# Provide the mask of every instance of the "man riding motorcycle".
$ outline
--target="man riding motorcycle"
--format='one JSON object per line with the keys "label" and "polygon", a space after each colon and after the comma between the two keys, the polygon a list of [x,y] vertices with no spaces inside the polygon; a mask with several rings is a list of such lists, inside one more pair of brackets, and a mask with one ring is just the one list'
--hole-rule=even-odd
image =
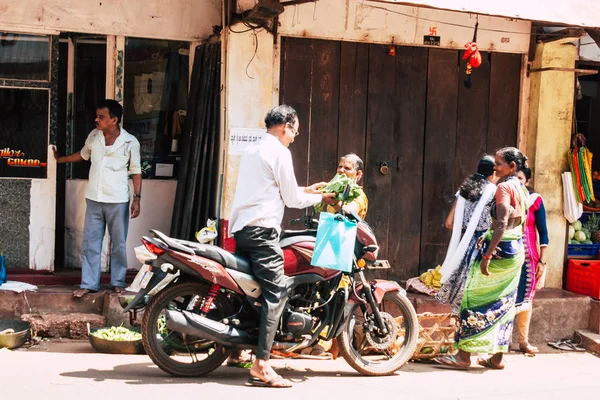
{"label": "man riding motorcycle", "polygon": [[333,202],[334,193],[321,194],[318,189],[327,183],[322,182],[303,188],[298,186],[294,172],[291,154],[288,148],[298,134],[299,123],[296,111],[287,105],[280,105],[269,111],[265,118],[267,133],[264,138],[249,146],[242,155],[230,223],[230,232],[236,240],[236,252],[246,255],[251,262],[252,271],[262,290],[262,309],[260,319],[260,330],[255,362],[250,370],[249,384],[256,386],[279,387],[291,387],[291,383],[277,374],[269,364],[270,353],[279,320],[283,311],[284,287],[281,282],[284,278],[284,258],[279,242],[280,228],[286,206],[292,208],[304,208],[323,201],[329,204]]}

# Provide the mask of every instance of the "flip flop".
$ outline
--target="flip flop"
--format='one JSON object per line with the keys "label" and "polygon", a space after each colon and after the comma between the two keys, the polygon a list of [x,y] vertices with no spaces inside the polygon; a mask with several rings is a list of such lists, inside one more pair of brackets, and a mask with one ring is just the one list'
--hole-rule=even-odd
{"label": "flip flop", "polygon": [[333,355],[328,352],[324,352],[317,355],[309,354],[302,354],[302,353],[296,356],[292,357],[294,359],[299,359],[320,360],[329,360],[333,359]]}
{"label": "flip flop", "polygon": [[574,351],[581,352],[585,351],[585,349],[580,347],[577,343],[570,339],[562,339],[555,342],[550,342],[547,344],[551,347],[564,351]]}
{"label": "flip flop", "polygon": [[486,359],[482,358],[478,358],[477,363],[481,366],[485,368],[493,369],[498,370],[502,370],[505,368],[504,364],[496,364],[492,362],[491,357]]}
{"label": "flip flop", "polygon": [[451,369],[458,370],[469,370],[471,365],[462,364],[458,361],[454,355],[448,355],[443,357],[435,358],[433,361],[437,363],[438,367]]}
{"label": "flip flop", "polygon": [[281,385],[276,384],[283,381],[288,381],[279,375],[278,375],[272,379],[268,381],[263,381],[262,379],[256,378],[251,376],[248,380],[247,385],[250,386],[260,387],[277,388],[291,388],[292,384],[288,382],[288,383]]}
{"label": "flip flop", "polygon": [[536,353],[539,353],[539,349],[537,347],[530,345],[532,344],[527,344],[525,345],[519,345],[519,351],[527,355],[535,356]]}

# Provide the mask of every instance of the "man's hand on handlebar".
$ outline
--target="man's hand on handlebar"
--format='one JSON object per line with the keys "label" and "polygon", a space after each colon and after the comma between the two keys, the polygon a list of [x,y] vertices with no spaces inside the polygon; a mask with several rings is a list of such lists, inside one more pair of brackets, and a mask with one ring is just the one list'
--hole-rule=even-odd
{"label": "man's hand on handlebar", "polygon": [[318,190],[322,187],[327,185],[327,183],[325,182],[320,182],[304,188],[304,190],[306,193],[315,194],[321,194],[320,190]]}

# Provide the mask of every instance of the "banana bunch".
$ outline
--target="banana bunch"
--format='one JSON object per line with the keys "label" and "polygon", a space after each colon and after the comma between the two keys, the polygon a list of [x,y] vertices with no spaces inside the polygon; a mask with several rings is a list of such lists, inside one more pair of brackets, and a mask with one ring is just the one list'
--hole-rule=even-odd
{"label": "banana bunch", "polygon": [[421,274],[419,278],[426,286],[437,289],[441,288],[441,280],[442,274],[441,276],[440,270],[441,266],[439,265],[434,269],[430,269],[422,274]]}

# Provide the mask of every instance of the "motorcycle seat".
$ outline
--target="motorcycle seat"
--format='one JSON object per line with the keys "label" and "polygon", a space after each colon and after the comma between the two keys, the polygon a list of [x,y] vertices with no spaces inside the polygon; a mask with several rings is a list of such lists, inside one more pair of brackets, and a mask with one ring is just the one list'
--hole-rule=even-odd
{"label": "motorcycle seat", "polygon": [[217,262],[224,266],[224,267],[248,274],[252,274],[252,269],[248,259],[240,255],[229,252],[217,246],[201,244],[202,245],[194,247],[195,254],[212,260]]}
{"label": "motorcycle seat", "polygon": [[157,237],[170,247],[206,258],[217,262],[226,267],[243,273],[252,274],[252,270],[248,260],[240,255],[231,253],[217,246],[188,241],[186,240],[171,238],[159,231],[155,230],[150,230],[156,238]]}

